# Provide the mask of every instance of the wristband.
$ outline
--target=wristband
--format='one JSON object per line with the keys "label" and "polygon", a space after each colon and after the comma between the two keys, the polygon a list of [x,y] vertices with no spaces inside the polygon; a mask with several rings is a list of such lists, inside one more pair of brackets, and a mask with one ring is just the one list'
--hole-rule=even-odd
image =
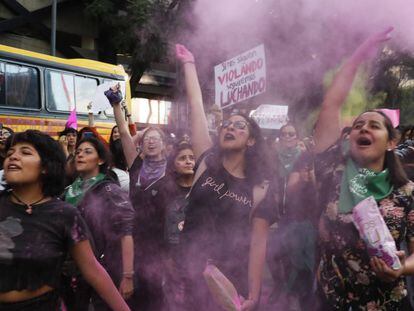
{"label": "wristband", "polygon": [[186,61],[182,63],[184,65],[188,63],[191,64],[195,64],[195,61]]}

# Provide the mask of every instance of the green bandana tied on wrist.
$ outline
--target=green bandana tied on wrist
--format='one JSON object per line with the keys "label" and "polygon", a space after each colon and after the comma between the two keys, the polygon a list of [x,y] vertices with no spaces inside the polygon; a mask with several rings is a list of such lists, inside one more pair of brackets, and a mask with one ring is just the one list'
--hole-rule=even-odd
{"label": "green bandana tied on wrist", "polygon": [[373,196],[377,202],[386,197],[394,190],[390,180],[388,168],[378,173],[377,173],[365,168],[358,168],[353,160],[349,157],[348,157],[345,170],[342,178],[339,202],[339,213],[345,214],[350,213],[355,205],[356,205],[361,201],[371,196]]}
{"label": "green bandana tied on wrist", "polygon": [[79,202],[83,199],[84,194],[93,186],[104,179],[105,175],[101,173],[100,172],[97,176],[84,180],[80,177],[76,178],[76,179],[68,188],[65,195],[65,201],[75,206],[78,206]]}

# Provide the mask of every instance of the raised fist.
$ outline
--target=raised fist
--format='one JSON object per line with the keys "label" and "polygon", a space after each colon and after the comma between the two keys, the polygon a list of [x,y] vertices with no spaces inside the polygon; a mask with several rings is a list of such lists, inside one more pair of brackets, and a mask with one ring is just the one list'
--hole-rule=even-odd
{"label": "raised fist", "polygon": [[176,58],[184,64],[185,63],[194,63],[195,60],[193,55],[185,46],[180,44],[176,44]]}

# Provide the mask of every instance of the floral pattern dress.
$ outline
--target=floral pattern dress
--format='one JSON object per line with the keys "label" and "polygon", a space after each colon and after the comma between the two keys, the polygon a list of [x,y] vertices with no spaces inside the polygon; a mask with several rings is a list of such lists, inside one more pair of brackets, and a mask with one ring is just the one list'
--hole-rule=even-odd
{"label": "floral pattern dress", "polygon": [[[346,160],[339,145],[335,145],[324,152],[316,156],[315,169],[319,192],[320,205],[322,209],[319,224],[320,258],[317,274],[319,285],[325,296],[330,310],[401,310],[403,298],[407,295],[407,291],[403,277],[391,283],[384,282],[377,278],[370,267],[368,253],[364,242],[360,237],[352,221],[352,213],[342,214],[338,211],[341,180],[345,169]],[[388,197],[378,202],[380,211],[396,243],[398,250],[402,241],[414,241],[414,221],[413,198],[414,183],[410,182],[403,186],[394,190]]]}

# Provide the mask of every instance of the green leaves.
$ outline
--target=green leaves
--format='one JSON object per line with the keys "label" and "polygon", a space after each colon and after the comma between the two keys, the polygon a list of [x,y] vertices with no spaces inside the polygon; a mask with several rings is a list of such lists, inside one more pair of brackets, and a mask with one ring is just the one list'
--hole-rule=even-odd
{"label": "green leaves", "polygon": [[168,49],[168,42],[179,26],[180,28],[180,16],[181,12],[178,8],[182,2],[188,2],[188,0],[128,0],[124,1],[116,0],[83,0],[87,14],[98,21],[101,33],[99,43],[101,49],[105,49],[114,53],[120,53],[131,57],[131,62],[130,67],[132,79],[132,83],[137,83],[140,77],[152,62],[158,62],[166,58]]}

